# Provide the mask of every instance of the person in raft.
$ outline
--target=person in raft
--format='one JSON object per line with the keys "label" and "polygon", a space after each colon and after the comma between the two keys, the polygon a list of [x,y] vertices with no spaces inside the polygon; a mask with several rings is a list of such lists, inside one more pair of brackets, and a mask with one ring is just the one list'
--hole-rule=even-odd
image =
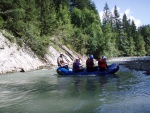
{"label": "person in raft", "polygon": [[94,60],[94,56],[92,55],[90,55],[88,59],[86,61],[86,68],[88,72],[97,71],[97,65],[96,67],[94,62],[96,62]]}
{"label": "person in raft", "polygon": [[107,68],[107,62],[106,61],[107,57],[105,56],[101,56],[103,57],[99,59],[98,62],[98,67],[101,69],[99,70],[105,71]]}
{"label": "person in raft", "polygon": [[68,68],[68,63],[65,63],[64,60],[64,56],[62,52],[61,52],[59,57],[57,58],[57,62],[58,66]]}
{"label": "person in raft", "polygon": [[80,62],[80,58],[78,58],[80,57],[76,58],[73,64],[73,71],[75,72],[79,72],[84,71],[84,69],[81,64]]}

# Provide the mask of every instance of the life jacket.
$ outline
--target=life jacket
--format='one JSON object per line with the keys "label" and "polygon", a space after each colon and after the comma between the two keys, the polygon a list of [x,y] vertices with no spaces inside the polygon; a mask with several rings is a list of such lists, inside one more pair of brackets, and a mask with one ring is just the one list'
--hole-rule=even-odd
{"label": "life jacket", "polygon": [[80,66],[79,62],[76,62],[76,60],[73,64],[73,70],[78,70],[79,68],[79,64]]}
{"label": "life jacket", "polygon": [[106,68],[107,66],[106,61],[102,59],[99,59],[98,64],[99,67],[102,68]]}
{"label": "life jacket", "polygon": [[93,59],[88,58],[86,61],[86,67],[88,68],[92,68],[94,65]]}

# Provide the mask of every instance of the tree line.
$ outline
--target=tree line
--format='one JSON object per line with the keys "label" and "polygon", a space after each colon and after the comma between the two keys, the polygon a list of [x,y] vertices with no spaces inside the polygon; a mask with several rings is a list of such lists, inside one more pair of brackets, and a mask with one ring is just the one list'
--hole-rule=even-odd
{"label": "tree line", "polygon": [[[4,29],[15,36],[15,40],[21,47],[23,42],[30,47],[39,57],[43,57],[47,52],[48,46],[52,44],[51,39],[52,37],[56,41],[61,43],[65,45],[69,48],[81,54],[88,54],[86,55],[93,54],[97,58],[101,56],[101,55],[105,55],[109,57],[126,56],[141,56],[150,55],[150,25],[145,25],[137,28],[133,20],[128,19],[126,14],[124,14],[122,20],[116,6],[114,6],[114,10],[112,14],[107,3],[104,6],[103,14],[103,18],[100,18],[97,10],[94,3],[90,0],[0,0],[0,29]],[[12,41],[14,37],[7,37]]]}

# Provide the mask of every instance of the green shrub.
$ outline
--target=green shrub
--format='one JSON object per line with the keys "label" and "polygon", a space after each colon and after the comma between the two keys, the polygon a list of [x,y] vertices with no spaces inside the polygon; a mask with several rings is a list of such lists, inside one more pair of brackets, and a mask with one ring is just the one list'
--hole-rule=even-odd
{"label": "green shrub", "polygon": [[6,32],[2,34],[4,35],[4,37],[8,39],[10,42],[14,43],[15,42],[15,38],[12,34],[11,36],[11,33]]}
{"label": "green shrub", "polygon": [[17,38],[16,43],[17,41],[17,43],[21,48],[23,46],[23,42],[22,39]]}
{"label": "green shrub", "polygon": [[0,29],[4,28],[3,27],[3,25],[4,21],[2,17],[0,15]]}

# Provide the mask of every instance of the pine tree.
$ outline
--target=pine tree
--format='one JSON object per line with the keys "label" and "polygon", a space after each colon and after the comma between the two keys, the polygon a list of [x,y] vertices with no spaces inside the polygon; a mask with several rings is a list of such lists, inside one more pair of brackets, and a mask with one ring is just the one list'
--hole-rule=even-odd
{"label": "pine tree", "polygon": [[47,0],[39,0],[35,3],[37,3],[38,9],[40,13],[39,14],[40,28],[40,34],[41,36],[51,34],[55,27],[54,27],[56,24],[55,25],[56,21],[56,16],[55,9],[53,1]]}
{"label": "pine tree", "polygon": [[[123,15],[122,24],[122,28],[120,42],[120,46],[119,44],[120,47],[118,48],[122,49],[120,51],[126,56],[132,56],[136,54],[135,51],[135,45],[133,37],[131,32],[131,28],[132,28],[130,24],[130,20],[128,20],[126,14]],[[122,47],[123,46],[125,47]]]}
{"label": "pine tree", "polygon": [[115,5],[113,14],[112,19],[112,23],[113,31],[117,31],[119,34],[119,32],[121,28],[121,24],[120,15],[118,11],[117,6]]}
{"label": "pine tree", "polygon": [[112,21],[112,16],[111,12],[107,3],[106,3],[104,8],[103,11],[103,24],[111,23]]}
{"label": "pine tree", "polygon": [[135,46],[134,51],[134,55],[137,55],[136,46],[138,42],[136,41],[137,39],[137,33],[136,26],[133,20],[132,20],[130,29],[131,35],[132,38],[133,36],[134,46]]}
{"label": "pine tree", "polygon": [[136,37],[135,44],[136,42],[136,47],[135,45],[136,49],[136,53],[138,53],[135,55],[139,56],[143,56],[146,55],[145,47],[145,43],[142,36],[141,36],[139,32]]}
{"label": "pine tree", "polygon": [[112,18],[112,25],[113,37],[116,41],[115,46],[116,51],[113,53],[117,53],[113,55],[115,55],[115,56],[119,55],[119,50],[118,52],[119,47],[117,46],[119,46],[119,42],[121,35],[121,27],[122,29],[121,24],[120,15],[118,11],[117,6],[115,5]]}
{"label": "pine tree", "polygon": [[21,37],[22,35],[22,29],[24,28],[25,24],[23,20],[23,19],[25,15],[25,10],[23,9],[24,5],[25,0],[24,2],[24,0],[17,1],[13,0],[7,1],[2,0],[1,2],[2,6],[0,5],[1,6],[0,9],[2,13],[2,16],[5,22],[5,26],[4,24],[5,29],[10,29],[8,30],[13,31],[14,35],[18,37]]}
{"label": "pine tree", "polygon": [[58,35],[59,36],[59,40],[60,40],[65,44],[67,45],[67,42],[69,46],[70,40],[71,36],[72,38],[73,32],[73,28],[71,24],[71,16],[70,11],[69,11],[67,6],[64,6],[60,5],[60,10],[57,14],[57,23],[58,27],[56,31],[55,29],[55,35]]}
{"label": "pine tree", "polygon": [[135,48],[135,43],[133,39],[133,37],[129,37],[128,41],[129,43],[129,51],[128,55],[131,56],[132,56],[136,55]]}
{"label": "pine tree", "polygon": [[113,34],[111,28],[111,24],[106,24],[104,25],[103,26],[103,43],[104,41],[103,46],[103,54],[108,55],[106,56],[113,57],[114,56],[115,46],[115,42],[116,40],[113,36]]}
{"label": "pine tree", "polygon": [[130,52],[129,47],[129,43],[127,38],[127,34],[122,31],[121,32],[121,36],[119,42],[119,47],[120,55],[118,56],[129,56],[129,50]]}
{"label": "pine tree", "polygon": [[145,44],[146,55],[150,55],[150,26],[148,25],[146,26],[144,26],[140,27],[138,31],[139,31],[144,40]]}

